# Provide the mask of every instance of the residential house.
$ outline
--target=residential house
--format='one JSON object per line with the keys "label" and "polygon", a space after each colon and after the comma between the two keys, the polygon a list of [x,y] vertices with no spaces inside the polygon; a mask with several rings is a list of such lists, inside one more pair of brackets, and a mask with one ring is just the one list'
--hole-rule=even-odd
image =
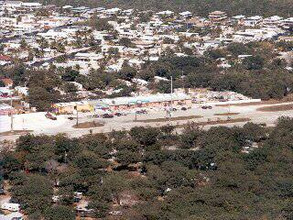
{"label": "residential house", "polygon": [[214,23],[221,23],[227,19],[228,18],[226,13],[221,11],[216,11],[209,13],[209,16],[208,16],[211,22],[212,21]]}

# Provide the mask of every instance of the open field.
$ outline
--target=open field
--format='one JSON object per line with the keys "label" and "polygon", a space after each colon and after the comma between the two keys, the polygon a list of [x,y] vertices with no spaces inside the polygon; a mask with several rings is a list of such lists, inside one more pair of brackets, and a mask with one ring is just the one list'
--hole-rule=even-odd
{"label": "open field", "polygon": [[269,106],[258,108],[257,111],[270,112],[284,111],[293,110],[293,104],[288,104],[284,105],[270,106]]}

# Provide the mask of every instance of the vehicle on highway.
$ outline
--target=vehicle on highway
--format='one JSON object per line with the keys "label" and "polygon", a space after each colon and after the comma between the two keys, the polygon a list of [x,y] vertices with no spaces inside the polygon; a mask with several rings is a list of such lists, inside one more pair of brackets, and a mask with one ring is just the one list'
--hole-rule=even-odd
{"label": "vehicle on highway", "polygon": [[53,120],[57,120],[57,117],[48,112],[45,114],[46,119],[47,118]]}
{"label": "vehicle on highway", "polygon": [[182,107],[181,110],[186,111],[188,109],[186,107]]}

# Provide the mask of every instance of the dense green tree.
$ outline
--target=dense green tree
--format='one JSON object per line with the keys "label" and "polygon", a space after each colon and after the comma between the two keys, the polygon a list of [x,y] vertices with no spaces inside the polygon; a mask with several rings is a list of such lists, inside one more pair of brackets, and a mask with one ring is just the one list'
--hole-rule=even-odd
{"label": "dense green tree", "polygon": [[136,76],[137,72],[135,68],[132,67],[127,64],[124,64],[122,68],[119,72],[119,74],[118,72],[120,78],[126,80],[130,81],[132,79]]}
{"label": "dense green tree", "polygon": [[53,190],[51,186],[51,183],[47,177],[42,176],[32,174],[34,175],[30,175],[25,178],[21,185],[13,186],[11,190],[12,196],[18,200],[22,205],[22,208],[29,213],[33,213],[37,211],[41,211],[42,212],[49,208],[52,200]]}
{"label": "dense green tree", "polygon": [[75,81],[78,76],[79,76],[79,72],[76,70],[71,69],[73,68],[65,68],[65,70],[63,74],[62,75],[62,79],[66,81]]}
{"label": "dense green tree", "polygon": [[263,68],[264,64],[264,59],[262,57],[258,56],[249,56],[251,57],[247,57],[243,60],[243,64],[247,70],[258,70]]}
{"label": "dense green tree", "polygon": [[159,134],[159,130],[157,128],[147,127],[149,128],[139,127],[135,127],[130,130],[130,135],[141,144],[146,147],[152,145],[156,143]]}
{"label": "dense green tree", "polygon": [[130,39],[128,38],[124,38],[126,37],[122,38],[119,40],[119,44],[126,47],[134,47],[134,45]]}
{"label": "dense green tree", "polygon": [[75,218],[75,212],[70,208],[66,206],[55,206],[48,208],[45,212],[44,216],[45,220],[74,220]]}

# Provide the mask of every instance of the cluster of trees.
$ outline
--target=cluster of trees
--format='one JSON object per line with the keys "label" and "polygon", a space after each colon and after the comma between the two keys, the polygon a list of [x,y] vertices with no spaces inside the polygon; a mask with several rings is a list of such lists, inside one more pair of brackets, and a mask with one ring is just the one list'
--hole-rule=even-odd
{"label": "cluster of trees", "polygon": [[54,72],[48,71],[31,71],[30,73],[30,77],[28,81],[28,88],[29,88],[28,92],[29,94],[27,98],[29,103],[36,108],[41,111],[45,111],[49,109],[53,103],[59,102],[63,99],[58,88],[62,83],[61,79],[54,74]]}
{"label": "cluster of trees", "polygon": [[80,67],[78,66],[65,68],[61,67],[57,68],[52,65],[49,70],[42,70],[35,71],[20,63],[12,67],[0,69],[0,76],[10,78],[14,81],[14,86],[27,86],[29,89],[27,100],[33,107],[37,107],[37,110],[42,111],[47,111],[53,103],[65,101],[71,101],[78,100],[77,87],[74,83],[79,83],[86,89],[97,93],[97,94],[100,98],[106,96],[102,93],[98,93],[100,90],[104,91],[109,88],[113,88],[119,91],[115,96],[129,96],[132,92],[136,90],[136,86],[129,87],[119,79],[127,80],[130,81],[133,77],[137,75],[137,71],[133,68],[126,64],[125,64],[120,72],[116,74],[109,74],[102,69],[98,70],[91,70],[88,76],[81,75],[79,71]]}
{"label": "cluster of trees", "polygon": [[101,31],[107,30],[108,31],[113,30],[112,24],[111,26],[108,22],[108,19],[104,19],[98,18],[96,14],[95,14],[89,19],[88,24],[91,28],[92,28],[96,30]]}
{"label": "cluster of trees", "polygon": [[[28,86],[28,97],[25,98],[33,107],[37,107],[38,110],[43,111],[49,110],[50,106],[54,103],[62,101],[70,100],[74,100],[77,98],[76,95],[77,88],[72,82],[78,81],[81,77],[78,70],[71,68],[61,68],[57,69],[52,67],[48,70],[38,70],[38,71],[31,69],[26,66],[21,64],[16,65],[8,68],[4,68],[0,70],[0,77],[7,77],[13,79],[13,86]],[[66,92],[66,94],[62,93]]]}
{"label": "cluster of trees", "polygon": [[[186,57],[176,57],[168,56],[162,57],[159,61],[148,64],[141,71],[137,73],[137,77],[144,79],[151,82],[149,88],[162,92],[170,92],[170,82],[166,81],[154,82],[154,76],[164,77],[168,79],[172,76],[174,80],[174,88],[183,87],[188,88],[207,87],[217,91],[226,90],[235,91],[254,98],[269,99],[273,98],[278,99],[282,98],[291,92],[293,83],[293,73],[285,69],[287,64],[285,60],[278,58],[274,49],[281,46],[285,47],[288,44],[276,44],[269,42],[262,42],[258,43],[251,43],[247,44],[235,43],[230,44],[226,47],[207,51],[203,57],[188,56]],[[216,65],[220,63],[222,57],[233,66],[226,70]],[[240,55],[249,55],[243,59],[238,57]]]}
{"label": "cluster of trees", "polygon": [[[203,130],[192,124],[185,127],[179,135],[172,126],[165,126],[160,128],[142,127],[135,127],[129,131],[113,132],[109,134],[97,134],[71,139],[61,134],[56,136],[39,136],[27,135],[19,138],[15,151],[1,151],[2,172],[4,177],[10,181],[12,186],[11,191],[13,199],[20,202],[22,209],[29,215],[30,219],[38,219],[42,217],[52,220],[74,219],[73,208],[75,191],[83,192],[89,201],[89,208],[94,210],[94,216],[108,220],[111,211],[120,211],[123,219],[273,219],[288,220],[293,218],[293,153],[292,142],[293,118],[280,118],[275,128],[269,128],[248,122],[244,127],[215,127],[208,130]],[[52,195],[59,195],[59,201],[53,204]],[[250,148],[249,153],[243,153],[244,148]]]}

